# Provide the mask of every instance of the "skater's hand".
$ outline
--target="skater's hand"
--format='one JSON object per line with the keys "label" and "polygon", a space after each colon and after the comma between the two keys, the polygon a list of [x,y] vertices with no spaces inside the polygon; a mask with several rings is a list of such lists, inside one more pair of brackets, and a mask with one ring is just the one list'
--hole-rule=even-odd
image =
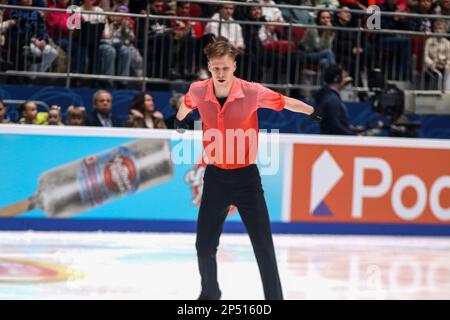
{"label": "skater's hand", "polygon": [[187,130],[190,129],[189,126],[185,120],[185,119],[181,121],[179,120],[175,117],[174,124],[174,126],[177,132],[180,133],[184,133],[186,129]]}
{"label": "skater's hand", "polygon": [[317,108],[315,108],[313,113],[309,115],[310,119],[314,121],[318,122],[322,121],[323,117],[320,113],[319,113]]}

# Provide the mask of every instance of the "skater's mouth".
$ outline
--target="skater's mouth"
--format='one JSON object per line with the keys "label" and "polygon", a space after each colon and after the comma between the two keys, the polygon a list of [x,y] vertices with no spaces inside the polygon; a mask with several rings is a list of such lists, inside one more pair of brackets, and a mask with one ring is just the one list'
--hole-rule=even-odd
{"label": "skater's mouth", "polygon": [[219,79],[218,82],[220,83],[224,83],[226,81],[222,79]]}

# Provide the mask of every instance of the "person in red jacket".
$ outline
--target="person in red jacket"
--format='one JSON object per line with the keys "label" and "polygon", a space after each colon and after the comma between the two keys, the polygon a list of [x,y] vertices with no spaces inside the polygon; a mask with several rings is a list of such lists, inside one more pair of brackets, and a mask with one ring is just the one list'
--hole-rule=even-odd
{"label": "person in red jacket", "polygon": [[[69,32],[69,22],[70,14],[67,12],[59,12],[47,11],[45,15],[45,20],[46,28],[50,37],[62,48],[66,50],[68,42]],[[49,6],[49,8],[62,9],[67,9],[69,1],[67,0],[54,0],[55,4]]]}
{"label": "person in red jacket", "polygon": [[261,183],[260,174],[255,163],[257,151],[259,125],[257,113],[258,108],[267,108],[278,111],[286,109],[296,112],[315,115],[313,107],[295,99],[281,95],[257,83],[248,82],[235,77],[237,49],[222,37],[206,46],[205,53],[208,59],[208,68],[213,78],[192,83],[176,116],[176,128],[181,129],[186,128],[183,121],[192,110],[198,109],[203,123],[203,143],[208,165],[204,174],[204,186],[197,224],[197,232],[196,245],[202,289],[199,299],[218,299],[222,296],[217,279],[217,269],[216,254],[223,225],[231,204],[237,208],[250,237],[260,272],[266,299],[277,300],[283,299],[281,283],[279,277],[268,212]]}

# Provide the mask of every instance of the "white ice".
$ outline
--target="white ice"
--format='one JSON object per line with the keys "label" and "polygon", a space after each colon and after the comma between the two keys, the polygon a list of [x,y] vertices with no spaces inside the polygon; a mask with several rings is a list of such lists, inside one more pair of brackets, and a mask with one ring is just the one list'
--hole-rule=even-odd
{"label": "white ice", "polygon": [[[200,290],[200,284],[195,251],[195,234],[82,232],[78,233],[56,232],[0,232],[0,299],[150,299],[163,300],[196,299]],[[274,239],[285,299],[450,299],[450,238],[360,236],[275,235]],[[218,255],[219,283],[225,300],[264,299],[259,273],[248,236],[244,234],[222,234]]]}

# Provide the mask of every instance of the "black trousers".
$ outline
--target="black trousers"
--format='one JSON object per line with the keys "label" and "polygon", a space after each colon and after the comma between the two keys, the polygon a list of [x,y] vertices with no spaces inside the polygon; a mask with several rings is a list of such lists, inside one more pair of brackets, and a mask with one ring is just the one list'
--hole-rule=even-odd
{"label": "black trousers", "polygon": [[236,206],[249,235],[259,268],[266,299],[275,300],[283,299],[272,236],[268,212],[264,197],[259,171],[256,165],[251,165],[240,169],[225,170],[212,165],[208,165],[204,175],[204,184],[202,198],[197,225],[197,234],[196,245],[202,289],[201,297],[215,299],[221,297],[217,277],[217,269],[216,254],[223,227],[230,205]]}

